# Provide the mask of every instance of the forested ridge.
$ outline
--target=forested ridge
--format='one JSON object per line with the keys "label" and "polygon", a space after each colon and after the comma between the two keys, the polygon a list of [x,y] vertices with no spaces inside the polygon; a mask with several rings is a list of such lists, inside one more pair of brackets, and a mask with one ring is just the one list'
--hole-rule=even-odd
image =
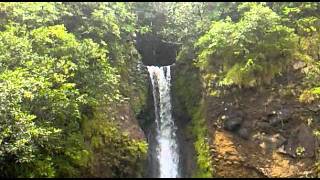
{"label": "forested ridge", "polygon": [[[231,132],[235,129],[227,124],[229,115],[223,114],[227,105],[231,101],[230,109],[234,112],[244,109],[251,110],[253,115],[236,115],[249,119],[258,117],[261,109],[257,102],[263,101],[267,104],[269,95],[286,103],[294,116],[292,121],[286,119],[272,129],[272,133],[279,133],[291,143],[289,133],[302,123],[309,128],[316,142],[320,132],[319,126],[320,74],[320,3],[314,2],[139,2],[0,2],[0,177],[144,177],[146,173],[149,140],[149,135],[143,132],[152,121],[145,111],[154,108],[147,107],[150,96],[150,83],[145,65],[141,61],[142,55],[137,47],[137,36],[152,35],[167,43],[174,43],[178,48],[174,67],[172,91],[175,111],[189,118],[188,126],[184,131],[192,137],[196,167],[192,172],[192,177],[215,177],[220,176],[215,160],[213,139],[220,137],[213,132],[222,127]],[[284,150],[296,159],[311,158],[313,164],[301,169],[309,172],[308,176],[318,177],[320,170],[318,155],[319,145],[312,149],[300,145],[292,151]],[[279,104],[265,105],[266,117],[273,118],[277,112],[272,108]],[[294,107],[312,108],[308,113],[302,110],[298,112]],[[264,176],[276,177],[281,175],[266,172]],[[250,133],[238,132],[242,136],[248,138]],[[251,120],[243,120],[249,124]],[[311,157],[309,150],[314,152]],[[256,101],[249,101],[253,97]]]}

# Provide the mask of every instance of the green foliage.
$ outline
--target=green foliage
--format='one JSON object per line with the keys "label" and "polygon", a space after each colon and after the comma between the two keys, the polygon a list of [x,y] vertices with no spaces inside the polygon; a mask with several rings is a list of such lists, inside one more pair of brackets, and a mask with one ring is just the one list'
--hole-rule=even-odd
{"label": "green foliage", "polygon": [[[124,84],[132,89],[136,89],[130,80],[122,82],[121,80],[131,76],[139,76],[141,72],[124,65],[137,63],[138,56],[134,54],[135,49],[130,38],[136,29],[135,17],[127,3],[0,3],[1,20],[0,31],[0,121],[0,169],[3,177],[76,177],[87,176],[84,172],[88,169],[93,168],[92,159],[96,158],[96,151],[93,147],[103,148],[102,156],[109,158],[106,162],[102,160],[101,164],[107,164],[111,172],[103,175],[110,177],[122,177],[139,175],[142,171],[139,165],[146,153],[146,145],[144,141],[135,141],[122,133],[114,123],[102,123],[102,129],[98,126],[87,126],[94,132],[104,132],[91,139],[93,145],[88,145],[88,137],[82,130],[84,129],[83,122],[90,120],[84,117],[92,117],[93,109],[104,104],[108,104],[108,115],[102,121],[111,122],[116,113],[117,109],[112,109],[111,103],[119,103],[122,98],[127,95],[122,90]],[[145,92],[141,91],[130,96],[136,97]],[[102,139],[103,146],[99,146],[99,139]],[[83,21],[72,21],[82,17]],[[138,106],[135,111],[140,111]]]}
{"label": "green foliage", "polygon": [[[87,139],[90,144],[90,148],[92,152],[97,152],[97,151],[103,155],[103,157],[95,158],[95,157],[90,160],[91,163],[95,163],[97,161],[103,162],[105,171],[112,173],[108,176],[113,177],[142,177],[142,166],[141,162],[146,159],[147,148],[147,144],[143,141],[137,140],[132,140],[128,135],[124,134],[117,128],[116,124],[111,123],[98,118],[89,121],[85,121],[83,125],[85,138]],[[91,174],[95,170],[91,169]]]}
{"label": "green foliage", "polygon": [[305,3],[292,3],[285,6],[281,9],[280,13],[283,18],[283,22],[288,26],[294,28],[296,33],[299,37],[299,41],[298,45],[299,49],[299,53],[303,54],[307,59],[312,59],[316,61],[320,60],[320,49],[319,45],[320,41],[320,16],[319,12],[320,8],[319,3],[311,2]]}
{"label": "green foliage", "polygon": [[212,178],[214,174],[213,175],[214,172],[211,155],[210,146],[208,140],[208,131],[205,119],[203,115],[204,111],[203,103],[202,103],[198,106],[199,107],[194,109],[194,113],[192,119],[192,126],[191,124],[192,133],[196,138],[196,140],[194,144],[197,155],[197,168],[193,176],[193,177],[206,178]]}
{"label": "green foliage", "polygon": [[[177,94],[189,115],[193,115],[192,128],[196,139],[195,146],[197,153],[197,177],[212,177],[212,171],[209,145],[206,139],[207,133],[203,110],[195,96],[200,97],[202,91],[211,96],[219,96],[220,92],[213,85],[225,87],[230,85],[247,86],[258,86],[270,83],[275,76],[280,75],[297,59],[307,64],[302,70],[305,74],[302,84],[305,88],[298,99],[302,102],[311,103],[319,100],[320,54],[320,26],[319,3],[310,2],[254,3],[221,2],[215,3],[171,3],[77,2],[46,2],[22,3],[0,2],[0,171],[3,177],[75,177],[96,176],[98,167],[104,170],[103,176],[116,177],[141,176],[143,170],[141,163],[145,158],[147,149],[145,141],[136,141],[124,134],[118,126],[117,109],[114,105],[125,101],[129,102],[134,112],[138,114],[145,103],[147,91],[146,77],[134,43],[135,33],[153,33],[165,40],[183,44],[177,60],[178,67],[184,67],[177,73],[176,86],[179,90]],[[103,116],[94,111],[106,111]],[[193,59],[198,60],[194,66]]]}
{"label": "green foliage", "polygon": [[[177,3],[158,4],[156,8],[151,5],[148,9],[154,9],[155,18],[161,19],[153,21],[154,31],[164,39],[176,42],[183,42],[181,50],[177,59],[177,65],[180,69],[176,76],[175,92],[186,110],[191,114],[193,102],[190,98],[194,93],[198,95],[198,86],[194,85],[195,78],[193,78],[195,66],[190,65],[194,55],[191,48],[185,48],[193,44],[194,39],[198,39],[194,45],[198,54],[196,65],[200,70],[200,74],[203,85],[202,90],[205,95],[214,96],[222,95],[218,89],[233,85],[237,85],[241,87],[257,87],[270,84],[273,78],[281,75],[292,69],[291,67],[294,63],[303,61],[306,65],[301,70],[306,74],[302,82],[306,89],[301,94],[299,98],[301,102],[310,103],[319,101],[319,62],[320,57],[319,44],[319,28],[320,22],[319,3],[311,2],[285,2],[249,3],[221,2],[219,3],[199,3],[202,7],[189,4]],[[209,156],[205,157],[207,146],[205,141],[198,140],[195,144],[198,157],[198,163],[202,167],[206,167],[206,160],[211,159]],[[206,127],[204,119],[198,118],[192,126],[195,135],[206,131],[198,127]],[[303,149],[298,149],[298,153],[303,153]],[[212,24],[209,28],[207,24]],[[188,78],[182,77],[188,75]]]}
{"label": "green foliage", "polygon": [[320,99],[320,87],[315,87],[315,88],[304,90],[299,97],[299,101],[305,103],[311,103],[315,101]]}
{"label": "green foliage", "polygon": [[22,24],[29,28],[37,28],[44,25],[54,25],[59,19],[59,17],[63,11],[63,7],[61,2],[40,2],[24,3],[4,2],[0,2],[0,12],[2,16],[0,23],[1,28],[6,25],[11,23],[15,23]]}
{"label": "green foliage", "polygon": [[204,110],[205,112],[203,101],[201,101],[202,97],[202,85],[200,79],[200,73],[198,69],[193,65],[192,57],[194,53],[192,47],[184,46],[182,50],[178,54],[176,67],[177,65],[180,70],[175,72],[175,79],[173,82],[173,91],[174,95],[178,101],[179,105],[176,106],[181,108],[181,113],[187,113],[192,119],[187,129],[190,133],[195,139],[194,145],[196,153],[196,163],[197,167],[194,171],[192,175],[193,177],[208,178],[213,177],[214,173],[209,142],[208,141],[208,131],[204,114]]}
{"label": "green foliage", "polygon": [[134,8],[138,11],[139,19],[139,24],[146,26],[150,26],[151,31],[148,33],[153,33],[162,39],[166,41],[182,44],[191,43],[196,40],[197,36],[201,34],[204,30],[207,23],[208,24],[210,20],[208,15],[209,13],[209,7],[206,3],[200,2],[145,2],[141,3],[137,3]]}
{"label": "green foliage", "polygon": [[305,152],[305,148],[301,146],[299,146],[296,148],[296,152],[297,156],[302,156],[304,153]]}
{"label": "green foliage", "polygon": [[319,62],[312,59],[308,61],[306,61],[307,66],[302,70],[305,75],[303,83],[305,87],[305,88],[302,92],[299,97],[299,101],[305,103],[311,103],[316,102],[319,100],[320,96],[320,86],[319,82],[320,78],[320,64]]}
{"label": "green foliage", "polygon": [[[235,84],[241,86],[256,86],[264,83],[268,84],[275,75],[279,74],[282,70],[286,68],[293,55],[295,48],[295,44],[296,38],[292,29],[282,25],[279,16],[269,8],[264,5],[257,3],[244,3],[238,8],[241,15],[239,22],[234,22],[229,18],[219,21],[213,22],[209,31],[199,39],[195,46],[199,48],[198,65],[201,68],[209,72],[216,72],[220,78],[219,85],[230,85]],[[207,70],[206,66],[215,67]]]}
{"label": "green foliage", "polygon": [[199,98],[201,97],[201,87],[199,73],[198,69],[193,66],[192,65],[192,59],[190,59],[189,55],[191,50],[190,47],[186,47],[180,51],[178,56],[177,59],[177,66],[180,66],[179,71],[175,71],[175,78],[173,86],[173,91],[174,95],[179,102],[179,103],[183,108],[183,113],[188,113],[189,116],[191,116],[193,112],[192,111],[193,107],[197,106],[199,102]]}
{"label": "green foliage", "polygon": [[[125,97],[128,98],[136,114],[137,114],[144,104],[146,98],[145,95],[147,91],[144,79],[142,70],[136,67],[142,66],[139,60],[140,56],[135,48],[133,41],[136,32],[144,31],[145,26],[138,26],[136,16],[133,12],[133,5],[129,3],[118,2],[114,3],[110,2],[106,3],[91,3],[83,2],[81,3],[64,3],[65,6],[70,13],[63,16],[63,22],[67,28],[72,30],[76,36],[82,39],[89,38],[99,45],[108,52],[108,57],[112,66],[117,69],[119,77],[119,85],[118,89],[120,94]],[[85,68],[91,74],[88,76],[81,76],[81,78],[86,77],[90,78],[90,79],[99,77],[98,75],[93,73],[97,67]],[[112,84],[113,78],[109,77],[102,80],[100,84]],[[86,52],[88,48],[84,47],[81,52]],[[94,85],[92,81],[88,86]],[[112,72],[112,68],[106,71]]]}
{"label": "green foliage", "polygon": [[194,41],[197,33],[198,34],[202,32],[202,26],[204,22],[204,18],[201,22],[201,18],[203,18],[203,14],[207,11],[206,7],[204,3],[199,2],[185,3],[170,2],[163,5],[166,13],[167,13],[166,18],[166,25],[161,27],[162,29],[159,34],[164,37],[170,41],[179,42]]}

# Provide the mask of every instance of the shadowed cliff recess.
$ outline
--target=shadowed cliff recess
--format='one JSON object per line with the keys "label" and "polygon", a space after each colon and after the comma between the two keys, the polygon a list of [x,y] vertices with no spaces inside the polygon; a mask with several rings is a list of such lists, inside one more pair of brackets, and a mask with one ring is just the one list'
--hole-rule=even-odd
{"label": "shadowed cliff recess", "polygon": [[178,44],[176,43],[166,42],[164,41],[152,34],[143,34],[145,35],[138,34],[137,36],[136,43],[137,49],[141,55],[143,64],[149,66],[165,66],[173,64],[175,61],[178,49]]}

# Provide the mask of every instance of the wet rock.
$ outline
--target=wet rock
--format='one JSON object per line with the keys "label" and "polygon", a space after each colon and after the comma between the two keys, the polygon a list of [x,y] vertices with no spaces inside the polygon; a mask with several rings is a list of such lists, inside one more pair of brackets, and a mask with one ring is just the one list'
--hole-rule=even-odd
{"label": "wet rock", "polygon": [[246,128],[240,128],[238,132],[239,136],[244,139],[248,140],[249,138],[249,134],[250,136],[249,130]]}
{"label": "wet rock", "polygon": [[293,157],[298,157],[297,150],[298,146],[299,147],[304,149],[304,151],[300,157],[314,157],[315,153],[315,150],[317,146],[317,143],[315,138],[312,133],[312,130],[304,124],[302,124],[296,128],[291,134],[289,138],[287,143],[284,146],[284,152],[289,155]]}
{"label": "wet rock", "polygon": [[242,117],[238,117],[236,118],[229,118],[224,121],[224,128],[227,130],[231,131],[235,131],[239,129],[243,121],[243,118]]}
{"label": "wet rock", "polygon": [[290,118],[291,118],[291,111],[290,111],[286,109],[282,110],[278,112],[277,113],[272,115],[269,121],[270,125],[272,126],[276,126],[281,125],[287,120]]}
{"label": "wet rock", "polygon": [[270,119],[270,125],[272,126],[276,126],[282,123],[283,121],[283,120],[276,116],[274,116],[274,117]]}
{"label": "wet rock", "polygon": [[244,115],[244,113],[240,110],[235,110],[237,111],[233,111],[230,113],[230,117],[243,117]]}
{"label": "wet rock", "polygon": [[243,122],[243,113],[240,111],[235,111],[228,114],[228,115],[224,117],[224,128],[229,131],[237,131],[240,127]]}

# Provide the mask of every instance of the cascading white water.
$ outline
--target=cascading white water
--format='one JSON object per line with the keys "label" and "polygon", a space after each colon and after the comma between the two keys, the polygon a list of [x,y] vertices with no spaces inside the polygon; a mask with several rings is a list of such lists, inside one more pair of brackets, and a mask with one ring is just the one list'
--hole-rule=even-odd
{"label": "cascading white water", "polygon": [[[152,83],[153,89],[153,94],[156,117],[157,133],[156,137],[158,146],[157,147],[157,157],[159,162],[159,166],[160,178],[173,178],[180,177],[178,163],[179,165],[179,159],[178,148],[176,138],[176,127],[173,120],[172,113],[170,91],[171,82],[170,66],[164,66],[160,67],[154,66],[147,66]],[[157,91],[157,86],[158,88],[159,91]],[[159,97],[159,100],[156,98]],[[158,104],[160,105],[158,108]]]}

